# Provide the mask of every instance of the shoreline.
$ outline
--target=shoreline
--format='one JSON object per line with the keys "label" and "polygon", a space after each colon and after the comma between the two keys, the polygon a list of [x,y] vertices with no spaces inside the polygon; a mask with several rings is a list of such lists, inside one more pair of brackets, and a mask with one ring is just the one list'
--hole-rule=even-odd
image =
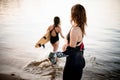
{"label": "shoreline", "polygon": [[120,69],[118,70],[113,70],[109,72],[101,73],[97,73],[90,71],[85,70],[83,74],[83,76],[82,80],[120,80]]}
{"label": "shoreline", "polygon": [[19,76],[17,76],[14,74],[8,74],[0,73],[0,80],[27,80],[29,79],[24,79]]}
{"label": "shoreline", "polygon": [[[107,72],[103,74],[98,73],[100,74],[89,71],[86,71],[86,69],[83,74],[82,80],[120,80],[120,70],[115,70],[111,72]],[[30,79],[25,79],[21,77],[19,76],[21,75],[11,74],[0,73],[0,80],[32,80]],[[57,80],[56,78],[55,80]],[[61,77],[61,79],[62,79],[62,78]]]}

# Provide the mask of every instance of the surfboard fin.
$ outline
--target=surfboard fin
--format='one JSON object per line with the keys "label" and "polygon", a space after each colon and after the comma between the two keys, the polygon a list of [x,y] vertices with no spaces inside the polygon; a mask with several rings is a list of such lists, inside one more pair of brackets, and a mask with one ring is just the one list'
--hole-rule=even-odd
{"label": "surfboard fin", "polygon": [[42,38],[47,39],[45,36]]}
{"label": "surfboard fin", "polygon": [[44,43],[43,45],[42,45],[44,49],[45,47]]}
{"label": "surfboard fin", "polygon": [[41,44],[37,44],[39,45],[40,48],[41,46]]}
{"label": "surfboard fin", "polygon": [[41,47],[45,48],[45,46],[46,45],[42,44],[43,45],[39,44],[39,47],[43,46]]}

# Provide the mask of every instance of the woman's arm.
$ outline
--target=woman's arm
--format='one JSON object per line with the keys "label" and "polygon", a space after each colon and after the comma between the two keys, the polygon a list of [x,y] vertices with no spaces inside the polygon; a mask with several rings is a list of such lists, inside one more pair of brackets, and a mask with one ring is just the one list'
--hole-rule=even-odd
{"label": "woman's arm", "polygon": [[63,36],[61,28],[59,29],[60,35],[63,39],[65,37]]}
{"label": "woman's arm", "polygon": [[78,29],[77,31],[76,27],[74,27],[71,29],[70,36],[70,41],[69,46],[75,48],[77,43],[78,37]]}
{"label": "woman's arm", "polygon": [[66,43],[62,46],[62,50],[65,51],[68,45],[68,42],[66,38],[64,42]]}
{"label": "woman's arm", "polygon": [[60,34],[63,39],[64,37],[60,31]]}

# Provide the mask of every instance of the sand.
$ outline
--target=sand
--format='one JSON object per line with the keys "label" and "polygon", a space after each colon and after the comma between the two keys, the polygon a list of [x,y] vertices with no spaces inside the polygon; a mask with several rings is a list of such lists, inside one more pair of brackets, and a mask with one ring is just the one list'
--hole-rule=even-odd
{"label": "sand", "polygon": [[0,73],[0,80],[29,80],[27,79],[22,79],[21,77],[17,76],[14,74],[4,74]]}
{"label": "sand", "polygon": [[[101,74],[97,74],[90,71],[86,71],[86,69],[83,74],[82,80],[120,80],[120,70],[116,70],[110,73]],[[0,80],[31,80],[29,79],[24,79],[19,76],[18,76],[14,74],[4,74],[0,73]],[[57,80],[56,78],[55,80]],[[62,79],[62,78],[61,77],[61,79]]]}

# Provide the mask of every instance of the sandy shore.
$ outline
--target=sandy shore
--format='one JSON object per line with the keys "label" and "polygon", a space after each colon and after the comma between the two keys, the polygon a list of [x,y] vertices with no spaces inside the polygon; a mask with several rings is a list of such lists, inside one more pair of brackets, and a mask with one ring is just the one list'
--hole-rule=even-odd
{"label": "sandy shore", "polygon": [[[120,70],[116,70],[110,73],[100,74],[98,74],[94,73],[90,71],[84,71],[83,77],[82,80],[120,80]],[[24,79],[19,76],[17,76],[14,74],[4,74],[0,73],[0,80],[30,80],[28,79]]]}
{"label": "sandy shore", "polygon": [[21,77],[17,76],[14,74],[4,74],[0,73],[0,80],[29,80],[27,79],[22,79]]}

